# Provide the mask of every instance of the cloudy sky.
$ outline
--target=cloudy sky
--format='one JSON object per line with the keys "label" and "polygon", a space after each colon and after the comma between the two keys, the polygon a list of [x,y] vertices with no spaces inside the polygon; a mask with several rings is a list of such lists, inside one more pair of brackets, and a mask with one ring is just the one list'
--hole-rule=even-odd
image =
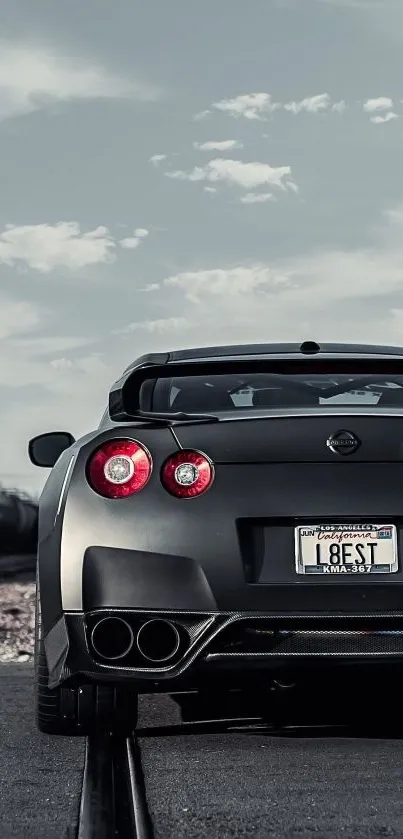
{"label": "cloudy sky", "polygon": [[40,490],[47,473],[30,466],[26,451],[28,438],[44,430],[66,429],[79,436],[97,425],[111,384],[131,360],[146,351],[229,342],[316,339],[403,343],[403,2],[397,0],[207,0],[87,1],[24,0],[3,5],[0,14],[0,412],[3,440],[0,474],[5,485]]}

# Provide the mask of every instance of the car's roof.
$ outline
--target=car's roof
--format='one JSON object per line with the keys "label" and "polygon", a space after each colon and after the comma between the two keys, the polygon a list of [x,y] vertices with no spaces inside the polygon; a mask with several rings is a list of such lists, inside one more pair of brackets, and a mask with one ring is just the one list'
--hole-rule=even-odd
{"label": "car's roof", "polygon": [[126,368],[125,372],[136,367],[149,364],[168,364],[183,361],[204,360],[234,357],[277,355],[294,355],[301,356],[312,355],[329,356],[337,354],[375,356],[403,356],[403,347],[381,345],[338,343],[324,343],[318,344],[313,341],[306,341],[302,343],[269,343],[229,345],[202,347],[176,350],[164,353],[152,353],[141,356],[134,361]]}

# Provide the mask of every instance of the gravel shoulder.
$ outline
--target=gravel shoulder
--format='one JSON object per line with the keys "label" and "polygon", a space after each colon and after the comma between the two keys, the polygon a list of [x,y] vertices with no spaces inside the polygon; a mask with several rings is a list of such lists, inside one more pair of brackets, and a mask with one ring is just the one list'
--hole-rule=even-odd
{"label": "gravel shoulder", "polygon": [[14,662],[23,663],[33,660],[34,644],[35,598],[35,583],[3,582],[0,586],[0,662]]}

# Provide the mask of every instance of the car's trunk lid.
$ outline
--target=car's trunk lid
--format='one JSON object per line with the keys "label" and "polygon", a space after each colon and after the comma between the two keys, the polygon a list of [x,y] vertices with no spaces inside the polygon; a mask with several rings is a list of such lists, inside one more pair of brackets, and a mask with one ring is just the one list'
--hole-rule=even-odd
{"label": "car's trunk lid", "polygon": [[252,415],[246,415],[235,418],[222,415],[219,422],[202,424],[175,426],[175,434],[182,448],[195,448],[204,452],[217,464],[254,463],[325,463],[332,464],[362,462],[399,462],[403,460],[403,417],[401,413],[392,416],[376,412],[366,415],[344,413],[326,414],[322,410],[321,415],[268,416],[256,418]]}

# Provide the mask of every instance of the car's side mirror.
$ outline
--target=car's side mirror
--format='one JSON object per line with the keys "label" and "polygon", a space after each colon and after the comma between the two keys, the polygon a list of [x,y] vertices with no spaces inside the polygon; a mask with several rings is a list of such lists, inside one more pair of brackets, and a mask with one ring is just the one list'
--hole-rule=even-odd
{"label": "car's side mirror", "polygon": [[34,465],[42,467],[51,468],[55,465],[61,454],[72,445],[75,443],[75,438],[69,432],[51,432],[39,435],[31,439],[29,443],[28,450],[29,458]]}

